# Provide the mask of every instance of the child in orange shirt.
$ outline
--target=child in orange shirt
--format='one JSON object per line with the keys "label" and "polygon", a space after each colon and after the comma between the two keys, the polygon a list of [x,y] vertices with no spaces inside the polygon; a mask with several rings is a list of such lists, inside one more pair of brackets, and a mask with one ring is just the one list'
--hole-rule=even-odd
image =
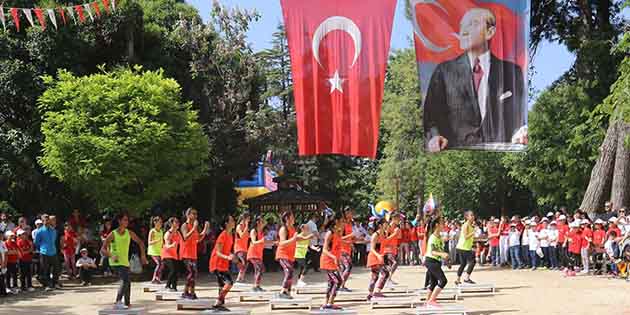
{"label": "child in orange shirt", "polygon": [[233,230],[235,226],[235,222],[233,216],[228,216],[223,230],[217,239],[209,262],[209,271],[214,273],[217,279],[219,290],[219,294],[216,302],[211,309],[218,311],[229,312],[229,310],[224,306],[226,297],[233,285],[233,281],[229,271],[230,264],[234,259],[235,256],[232,253],[232,249],[234,242]]}
{"label": "child in orange shirt", "polygon": [[[384,267],[384,257],[377,250],[377,244],[380,243],[387,233],[387,223],[383,220],[374,221],[374,232],[371,238],[370,249],[367,261],[367,267],[371,269],[371,276],[368,288],[369,293],[366,300],[369,301],[374,297],[385,297],[381,292],[385,284],[385,280],[389,277],[388,269]],[[376,288],[377,292],[373,292]]]}
{"label": "child in orange shirt", "polygon": [[6,268],[7,268],[6,279],[6,288],[16,294],[18,290],[18,270],[19,254],[19,250],[14,232],[10,231],[5,232],[6,240],[5,245],[7,249],[7,253],[6,257],[7,261]]}
{"label": "child in orange shirt", "polygon": [[328,282],[325,305],[320,306],[322,310],[330,309],[337,310],[342,310],[342,308],[334,304],[334,301],[337,294],[337,291],[343,283],[343,279],[339,271],[341,254],[341,247],[344,225],[344,219],[341,214],[337,214],[334,219],[328,222],[324,229],[326,231],[320,259],[320,270],[327,270]]}
{"label": "child in orange shirt", "polygon": [[18,238],[17,241],[17,245],[19,249],[20,255],[20,276],[21,290],[26,291],[33,292],[34,290],[32,283],[32,275],[31,268],[33,257],[33,246],[32,242],[29,238],[28,234],[25,230],[19,229],[17,231]]}
{"label": "child in orange shirt", "polygon": [[293,280],[296,243],[299,240],[311,239],[312,233],[306,236],[297,234],[294,226],[295,222],[295,217],[291,211],[285,211],[281,217],[282,225],[279,231],[279,238],[278,247],[276,253],[276,259],[282,267],[284,275],[282,283],[282,288],[278,296],[279,298],[286,299],[292,299],[290,294]]}
{"label": "child in orange shirt", "polygon": [[254,226],[250,232],[250,242],[247,254],[247,259],[254,269],[254,282],[253,291],[261,292],[264,291],[260,286],[264,267],[263,262],[263,254],[265,242],[264,231],[266,224],[265,220],[262,216],[258,215],[253,219]]}
{"label": "child in orange shirt", "polygon": [[247,254],[249,243],[250,232],[249,227],[249,223],[250,217],[249,213],[245,212],[246,213],[241,214],[238,220],[238,223],[236,227],[235,234],[234,254],[236,258],[237,262],[236,264],[238,268],[239,272],[236,281],[238,283],[243,282],[244,280],[247,268]]}

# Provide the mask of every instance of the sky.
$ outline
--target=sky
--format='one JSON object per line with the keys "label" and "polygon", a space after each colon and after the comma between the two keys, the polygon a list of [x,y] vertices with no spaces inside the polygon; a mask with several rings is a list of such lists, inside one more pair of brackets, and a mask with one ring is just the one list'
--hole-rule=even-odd
{"label": "sky", "polygon": [[[255,51],[269,48],[273,33],[282,21],[282,12],[279,0],[219,0],[224,4],[230,7],[238,7],[250,10],[255,10],[261,15],[261,19],[253,24],[248,37]],[[542,91],[569,69],[575,60],[575,56],[567,51],[564,46],[553,43],[545,42],[538,49],[537,54],[534,58],[533,63],[537,72],[533,79],[534,90]],[[400,49],[413,47],[411,40],[412,30],[411,24],[404,15],[405,1],[399,0],[393,27],[391,49]],[[204,19],[207,20],[213,0],[187,0],[187,2],[195,6],[199,11]]]}

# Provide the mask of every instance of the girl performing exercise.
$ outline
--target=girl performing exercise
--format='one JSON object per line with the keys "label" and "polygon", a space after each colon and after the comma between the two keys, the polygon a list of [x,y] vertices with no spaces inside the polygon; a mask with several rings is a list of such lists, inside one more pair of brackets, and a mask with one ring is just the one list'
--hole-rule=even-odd
{"label": "girl performing exercise", "polygon": [[179,262],[178,248],[183,240],[179,230],[180,226],[179,220],[175,217],[171,217],[167,223],[169,228],[164,237],[165,242],[162,248],[161,253],[162,262],[168,269],[168,273],[166,287],[167,291],[172,292],[177,292],[177,270]]}
{"label": "girl performing exercise", "polygon": [[157,284],[161,284],[161,275],[163,267],[163,263],[161,257],[161,253],[163,245],[164,239],[164,232],[162,229],[162,217],[156,216],[152,218],[153,227],[150,231],[148,237],[148,248],[147,253],[152,259],[156,265],[153,275],[152,279],[152,283]]}
{"label": "girl performing exercise", "polygon": [[249,213],[245,212],[246,213],[241,214],[238,220],[238,223],[236,227],[234,250],[235,256],[237,260],[237,265],[239,272],[237,277],[236,282],[239,283],[244,281],[247,268],[247,258],[248,244],[250,236],[249,223],[250,217]]}
{"label": "girl performing exercise", "polygon": [[475,217],[473,212],[469,210],[465,212],[465,222],[461,227],[459,240],[456,247],[458,258],[460,264],[457,273],[457,279],[455,282],[456,286],[461,284],[461,277],[466,267],[464,283],[474,284],[470,277],[476,263],[474,251],[472,249],[474,238],[474,223]]}
{"label": "girl performing exercise", "polygon": [[399,226],[400,222],[400,218],[398,212],[393,212],[390,217],[390,221],[388,227],[388,235],[382,239],[381,244],[381,252],[384,257],[384,262],[385,266],[388,270],[388,277],[386,280],[391,284],[396,284],[393,280],[392,282],[393,275],[397,268],[398,262],[397,264],[398,243],[401,233]]}
{"label": "girl performing exercise", "polygon": [[260,285],[262,278],[262,274],[264,269],[263,258],[264,244],[265,246],[264,230],[266,223],[263,217],[258,214],[254,219],[254,228],[250,232],[250,240],[251,240],[247,254],[247,259],[254,269],[254,285],[252,290],[255,292],[264,292]]}
{"label": "girl performing exercise", "polygon": [[147,264],[144,242],[132,231],[128,230],[129,218],[127,214],[120,214],[117,219],[119,227],[111,232],[105,240],[102,246],[101,251],[104,256],[109,257],[110,265],[119,275],[121,282],[117,294],[114,309],[120,310],[130,308],[130,291],[131,283],[129,277],[129,253],[130,241],[132,240],[139,246],[141,255],[141,261],[143,265]]}
{"label": "girl performing exercise", "polygon": [[384,220],[379,220],[374,222],[373,228],[375,232],[372,234],[367,262],[367,266],[371,271],[371,276],[368,288],[369,293],[366,300],[370,301],[374,297],[385,297],[381,292],[385,284],[385,282],[389,277],[389,271],[384,265],[384,256],[377,251],[377,244],[381,242],[386,237],[387,231],[387,224]]}
{"label": "girl performing exercise", "polygon": [[230,262],[234,260],[234,256],[231,252],[234,241],[233,232],[235,222],[232,216],[228,216],[223,230],[217,239],[209,262],[209,271],[215,274],[218,283],[219,293],[216,303],[212,307],[213,310],[218,311],[229,312],[229,310],[224,306],[226,297],[233,285],[232,278],[229,271]]}
{"label": "girl performing exercise", "polygon": [[282,226],[279,231],[279,240],[276,255],[276,259],[282,267],[284,275],[282,283],[282,288],[278,296],[279,298],[292,299],[290,294],[293,280],[295,255],[296,241],[304,239],[310,239],[312,235],[305,235],[297,234],[294,225],[295,219],[293,213],[290,211],[286,211],[281,215]]}
{"label": "girl performing exercise", "polygon": [[351,208],[347,207],[344,210],[344,223],[342,232],[341,253],[341,270],[342,280],[340,291],[347,292],[351,292],[351,290],[346,287],[346,283],[349,278],[351,274],[352,268],[352,250],[354,238],[353,227],[352,229],[353,221],[353,212]]}
{"label": "girl performing exercise", "polygon": [[325,303],[320,309],[324,310],[326,309],[341,310],[342,308],[334,304],[338,289],[339,289],[343,281],[343,279],[339,271],[340,266],[339,265],[341,256],[342,238],[344,226],[344,217],[338,213],[335,217],[335,219],[328,222],[328,224],[324,227],[325,233],[324,243],[322,249],[322,253],[320,259],[320,269],[327,271],[328,284]]}
{"label": "girl performing exercise", "polygon": [[197,273],[197,254],[198,244],[207,234],[209,230],[209,222],[206,221],[202,232],[200,234],[197,219],[197,210],[193,208],[188,208],[186,211],[186,223],[181,226],[181,231],[183,239],[180,248],[180,256],[187,270],[187,277],[182,298],[187,299],[197,299],[195,291],[195,285]]}
{"label": "girl performing exercise", "polygon": [[427,273],[429,284],[427,291],[427,306],[439,307],[440,306],[437,302],[437,299],[440,293],[447,283],[447,279],[442,269],[442,260],[450,258],[445,249],[443,241],[440,234],[443,226],[442,218],[438,217],[428,219],[428,221],[426,230],[429,237],[427,242],[426,251],[424,258],[424,263],[428,270]]}

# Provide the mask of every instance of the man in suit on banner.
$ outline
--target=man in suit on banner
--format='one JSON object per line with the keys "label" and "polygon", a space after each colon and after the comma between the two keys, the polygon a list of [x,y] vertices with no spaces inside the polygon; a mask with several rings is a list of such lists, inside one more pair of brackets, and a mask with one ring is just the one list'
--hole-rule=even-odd
{"label": "man in suit on banner", "polygon": [[523,72],[518,65],[508,61],[500,60],[490,52],[490,41],[496,33],[496,17],[489,9],[475,8],[468,11],[463,17],[460,24],[459,40],[460,48],[465,51],[461,56],[438,65],[431,78],[424,105],[424,124],[427,147],[430,152],[437,152],[450,148],[461,148],[488,143],[514,143],[527,144],[526,109]]}

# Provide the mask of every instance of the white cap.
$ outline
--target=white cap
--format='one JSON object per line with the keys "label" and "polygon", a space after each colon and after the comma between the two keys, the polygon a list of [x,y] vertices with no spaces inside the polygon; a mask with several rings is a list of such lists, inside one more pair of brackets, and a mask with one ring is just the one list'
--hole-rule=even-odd
{"label": "white cap", "polygon": [[511,217],[511,221],[517,221],[517,217],[516,216],[512,216],[514,217]]}
{"label": "white cap", "polygon": [[554,216],[554,213],[552,212],[548,212],[546,216],[549,217],[550,216]]}
{"label": "white cap", "polygon": [[580,225],[575,223],[577,222],[573,222],[569,224],[569,227],[572,228],[578,228],[579,226]]}
{"label": "white cap", "polygon": [[557,222],[554,220],[555,221],[551,221],[550,225],[557,225]]}
{"label": "white cap", "polygon": [[614,216],[612,217],[607,221],[612,222],[614,222],[612,223],[617,222],[617,217]]}
{"label": "white cap", "polygon": [[582,220],[580,224],[583,224],[581,225],[586,224],[590,224],[590,221],[587,219],[583,219],[585,220]]}
{"label": "white cap", "polygon": [[543,217],[541,221],[543,222],[547,222],[550,220],[546,217],[544,217],[544,219]]}
{"label": "white cap", "polygon": [[565,215],[560,215],[558,219],[561,220],[566,220],[567,219]]}
{"label": "white cap", "polygon": [[25,233],[26,232],[22,229],[18,229],[17,231],[17,235],[19,236]]}
{"label": "white cap", "polygon": [[604,220],[598,219],[593,223],[598,224],[603,224],[606,222],[602,221]]}
{"label": "white cap", "polygon": [[532,222],[532,220],[531,222],[528,218],[528,220],[525,220],[525,224],[528,225]]}
{"label": "white cap", "polygon": [[36,226],[38,224],[43,224],[43,221],[41,219],[37,219],[35,222]]}
{"label": "white cap", "polygon": [[5,233],[5,237],[8,237],[16,235],[11,231],[6,231]]}
{"label": "white cap", "polygon": [[579,227],[580,223],[581,225],[581,221],[580,219],[576,219],[572,222]]}
{"label": "white cap", "polygon": [[513,223],[509,225],[511,226],[509,227],[516,227],[517,225]]}
{"label": "white cap", "polygon": [[501,221],[498,219],[494,219],[494,223],[498,223]]}
{"label": "white cap", "polygon": [[530,224],[530,226],[536,226],[537,225],[535,221],[531,221]]}

